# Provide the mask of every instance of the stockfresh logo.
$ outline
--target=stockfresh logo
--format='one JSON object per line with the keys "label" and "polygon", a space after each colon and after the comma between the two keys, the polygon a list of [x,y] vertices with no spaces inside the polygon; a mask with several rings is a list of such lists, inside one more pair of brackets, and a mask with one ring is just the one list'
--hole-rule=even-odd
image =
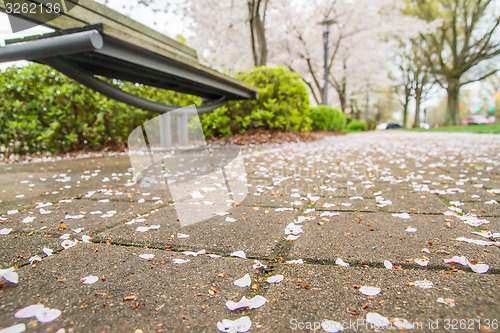
{"label": "stockfresh logo", "polygon": [[228,144],[221,145],[217,144],[207,145],[196,108],[194,105],[175,110],[161,115],[150,120],[133,130],[128,139],[129,156],[134,175],[133,184],[138,184],[143,190],[159,190],[168,201],[173,201],[179,222],[182,227],[201,222],[222,213],[226,213],[235,205],[244,200],[248,193],[247,176],[243,154],[239,146]]}
{"label": "stockfresh logo", "polygon": [[15,33],[35,27],[51,21],[70,11],[78,4],[79,0],[0,0],[0,3],[3,2],[3,9],[8,16],[12,30]]}

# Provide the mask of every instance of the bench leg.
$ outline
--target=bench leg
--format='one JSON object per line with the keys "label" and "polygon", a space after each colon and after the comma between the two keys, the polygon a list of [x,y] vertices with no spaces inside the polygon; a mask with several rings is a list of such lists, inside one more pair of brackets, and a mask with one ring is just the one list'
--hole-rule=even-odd
{"label": "bench leg", "polygon": [[172,146],[171,125],[171,117],[170,113],[165,113],[167,114],[162,114],[160,117],[160,141],[162,148],[169,148]]}

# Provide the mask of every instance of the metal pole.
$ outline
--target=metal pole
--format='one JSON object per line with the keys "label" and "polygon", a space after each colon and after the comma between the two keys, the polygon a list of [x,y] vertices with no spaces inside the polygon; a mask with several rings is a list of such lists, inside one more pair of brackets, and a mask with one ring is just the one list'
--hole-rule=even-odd
{"label": "metal pole", "polygon": [[328,48],[329,30],[330,22],[324,22],[325,27],[324,34],[324,99],[323,103],[324,105],[328,105]]}
{"label": "metal pole", "polygon": [[172,146],[171,127],[171,113],[165,113],[160,116],[160,140],[162,148],[169,148]]}
{"label": "metal pole", "polygon": [[188,146],[189,139],[188,138],[188,117],[187,113],[184,112],[178,116],[178,127],[179,145],[180,147],[184,147]]}
{"label": "metal pole", "polygon": [[369,119],[369,83],[367,83],[366,90],[366,102],[365,113],[366,121],[370,120]]}

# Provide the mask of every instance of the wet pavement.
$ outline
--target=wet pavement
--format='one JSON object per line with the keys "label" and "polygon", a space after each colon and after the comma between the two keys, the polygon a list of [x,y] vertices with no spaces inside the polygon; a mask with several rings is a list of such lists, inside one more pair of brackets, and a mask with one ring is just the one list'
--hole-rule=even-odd
{"label": "wet pavement", "polygon": [[[329,137],[313,142],[243,147],[247,196],[237,203],[226,199],[223,206],[217,203],[219,184],[191,193],[203,201],[194,204],[176,203],[168,190],[136,184],[128,155],[71,159],[40,163],[0,165],[0,270],[0,329],[10,328],[10,332],[113,332],[203,332],[372,331],[405,328],[425,332],[496,332],[500,328],[500,135],[433,133],[413,133],[397,131],[353,134]],[[189,225],[189,218],[204,210],[211,212],[208,219]],[[236,310],[233,305],[244,297],[249,299]],[[19,310],[38,303],[45,307],[26,309],[24,315]],[[183,209],[183,218],[179,220],[178,209]],[[184,172],[174,175],[182,179]]]}

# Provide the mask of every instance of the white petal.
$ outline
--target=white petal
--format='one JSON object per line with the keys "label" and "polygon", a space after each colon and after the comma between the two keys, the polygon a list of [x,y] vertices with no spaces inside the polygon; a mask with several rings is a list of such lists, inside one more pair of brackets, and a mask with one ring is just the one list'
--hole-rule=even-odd
{"label": "white petal", "polygon": [[343,327],[341,323],[335,321],[329,320],[324,320],[321,322],[321,326],[324,331],[330,333],[334,333],[341,332],[343,331]]}
{"label": "white petal", "polygon": [[61,245],[64,249],[70,248],[76,245],[77,243],[76,241],[66,240],[62,242]]}
{"label": "white petal", "polygon": [[18,311],[14,314],[14,318],[19,319],[25,319],[34,317],[37,312],[41,311],[44,307],[44,305],[40,304],[34,304],[36,305],[31,305],[24,308]]}
{"label": "white petal", "polygon": [[349,264],[344,262],[341,258],[337,258],[336,263],[338,265],[344,267],[349,267]]}
{"label": "white petal", "polygon": [[179,264],[184,264],[190,262],[190,260],[186,260],[178,258],[176,258],[172,260],[174,262],[172,263]]}
{"label": "white petal", "polygon": [[400,330],[414,329],[414,324],[405,319],[398,318],[394,318],[392,321],[393,325],[399,329]]}
{"label": "white petal", "polygon": [[235,302],[231,300],[230,300],[226,302],[226,306],[229,310],[233,311],[242,308],[249,307],[250,305],[251,304],[249,299],[245,297],[241,297],[243,298],[239,302]]}
{"label": "white petal", "polygon": [[284,278],[283,275],[273,275],[275,276],[271,276],[267,278],[267,282],[270,283],[277,283],[275,284],[282,282]]}
{"label": "white petal", "polygon": [[479,273],[480,274],[485,273],[489,270],[489,266],[486,264],[471,264],[469,261],[469,266],[475,273]]}
{"label": "white petal", "polygon": [[236,219],[231,217],[228,217],[224,220],[227,222],[231,222],[229,223],[235,222],[238,220]]}
{"label": "white petal", "polygon": [[366,316],[366,322],[373,325],[378,328],[387,327],[391,325],[391,324],[388,318],[384,317],[377,313],[372,312],[368,312]]}
{"label": "white petal", "polygon": [[460,264],[466,266],[468,265],[468,261],[466,257],[464,256],[455,256],[450,259],[444,259],[444,262],[448,264]]}
{"label": "white petal", "polygon": [[0,235],[7,235],[14,229],[10,228],[2,228],[4,229],[0,229]]}
{"label": "white petal", "polygon": [[81,278],[81,282],[84,284],[92,284],[98,281],[98,277],[96,276],[91,275],[83,278]]}
{"label": "white petal", "polygon": [[190,237],[188,236],[190,235],[179,233],[177,234],[177,238],[181,239],[186,238]]}
{"label": "white petal", "polygon": [[0,277],[2,277],[7,281],[11,283],[17,284],[19,279],[18,274],[15,272],[13,267],[5,270],[0,270]]}
{"label": "white petal", "polygon": [[286,261],[286,264],[302,264],[304,263],[302,259],[296,259],[298,260],[294,260]]}
{"label": "white petal", "polygon": [[393,265],[390,261],[386,260],[385,259],[384,264],[385,268],[388,269],[392,269],[393,267]]}
{"label": "white petal", "polygon": [[456,305],[456,303],[454,299],[448,298],[439,298],[438,297],[437,302],[440,303],[447,305],[451,307],[455,307]]}
{"label": "white petal", "polygon": [[416,286],[423,289],[429,289],[433,288],[434,284],[430,281],[426,279],[419,281],[415,281],[415,286]]}
{"label": "white petal", "polygon": [[92,243],[91,241],[92,237],[87,235],[82,235],[82,242],[85,243]]}
{"label": "white petal", "polygon": [[53,254],[53,250],[52,250],[48,248],[44,247],[42,251],[42,252],[48,256],[51,256]]}
{"label": "white petal", "polygon": [[53,309],[47,308],[44,307],[43,309],[35,314],[35,318],[41,323],[48,323],[52,321],[57,319],[61,314],[61,311],[57,309]]}
{"label": "white petal", "polygon": [[17,324],[6,328],[1,330],[0,329],[0,333],[20,333],[25,332],[26,328],[26,325],[23,323],[19,324]]}
{"label": "white petal", "polygon": [[251,327],[251,321],[249,317],[245,316],[241,317],[236,320],[232,321],[232,320],[225,319],[220,322],[217,323],[217,327],[221,332],[242,333],[247,332]]}
{"label": "white petal", "polygon": [[41,260],[42,260],[40,256],[36,255],[30,258],[29,259],[30,264],[33,264],[34,261],[38,261],[41,262]]}
{"label": "white petal", "polygon": [[421,258],[423,259],[415,259],[414,261],[421,266],[425,267],[428,266],[428,265],[430,261],[427,259]]}
{"label": "white petal", "polygon": [[212,254],[207,255],[211,258],[219,258],[222,256],[214,254]]}
{"label": "white petal", "polygon": [[153,254],[143,254],[139,255],[139,258],[148,260],[151,259],[152,259],[156,256]]}
{"label": "white petal", "polygon": [[264,297],[259,295],[257,295],[250,300],[250,304],[249,308],[251,309],[255,309],[259,308],[264,305],[267,301],[268,300]]}
{"label": "white petal", "polygon": [[254,260],[253,267],[253,269],[257,269],[265,267],[267,267],[260,262],[261,261],[255,260]]}
{"label": "white petal", "polygon": [[224,216],[229,214],[229,212],[217,212],[216,215],[220,216]]}
{"label": "white petal", "polygon": [[409,219],[412,217],[407,213],[394,213],[396,214],[392,214],[392,216],[397,217],[404,219]]}
{"label": "white petal", "polygon": [[381,289],[376,287],[363,286],[358,290],[365,295],[369,296],[373,296],[378,295],[381,291]]}
{"label": "white petal", "polygon": [[137,227],[136,230],[136,232],[145,232],[151,229],[149,228],[151,227],[147,227],[141,226],[142,227]]}
{"label": "white petal", "polygon": [[283,238],[286,241],[294,241],[300,237],[299,235],[295,236],[297,235],[289,235]]}
{"label": "white petal", "polygon": [[404,230],[407,232],[415,232],[418,230],[416,228],[408,227],[408,228]]}
{"label": "white petal", "polygon": [[246,259],[246,254],[242,251],[236,251],[232,253],[229,255],[233,257],[237,257],[241,258]]}
{"label": "white petal", "polygon": [[234,280],[234,285],[238,286],[239,287],[246,287],[251,285],[251,279],[249,274],[246,274],[245,276],[235,281]]}

